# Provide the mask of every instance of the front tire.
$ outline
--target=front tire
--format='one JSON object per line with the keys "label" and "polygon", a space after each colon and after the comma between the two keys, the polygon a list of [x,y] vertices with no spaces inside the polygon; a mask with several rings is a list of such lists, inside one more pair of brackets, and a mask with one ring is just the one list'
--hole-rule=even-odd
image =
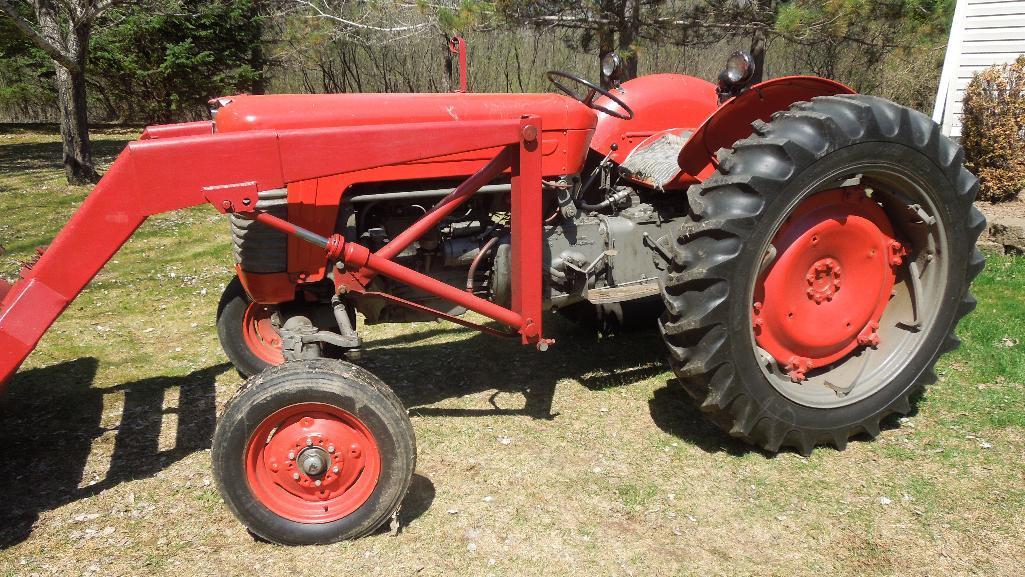
{"label": "front tire", "polygon": [[367,535],[382,525],[397,511],[409,487],[415,467],[416,451],[414,432],[402,404],[387,385],[362,368],[338,360],[318,359],[286,363],[266,370],[248,381],[229,402],[215,432],[212,449],[213,474],[220,494],[234,515],[257,536],[275,543],[287,545],[326,544]]}
{"label": "front tire", "polygon": [[284,356],[281,350],[281,338],[272,322],[275,307],[253,302],[245,290],[239,278],[235,276],[228,284],[221,295],[217,310],[216,321],[219,340],[225,354],[243,377],[251,377],[272,366],[279,365],[284,362]]}
{"label": "front tire", "polygon": [[959,319],[975,307],[968,286],[984,265],[975,243],[986,222],[973,205],[978,180],[963,167],[963,150],[940,134],[939,127],[924,115],[879,98],[857,95],[815,98],[773,116],[771,123],[755,122],[753,135],[720,152],[718,173],[687,192],[694,216],[681,224],[674,247],[674,260],[662,286],[667,310],[659,322],[676,376],[710,419],[732,435],[770,451],[792,446],[807,455],[819,443],[844,448],[849,437],[861,433],[877,436],[881,420],[891,413],[908,413],[912,394],[936,379],[933,367],[941,354],[959,345],[954,330]]}

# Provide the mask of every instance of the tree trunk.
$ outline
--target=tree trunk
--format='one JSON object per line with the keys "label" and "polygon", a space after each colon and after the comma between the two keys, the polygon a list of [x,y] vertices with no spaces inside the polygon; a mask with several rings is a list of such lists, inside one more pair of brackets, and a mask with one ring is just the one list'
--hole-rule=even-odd
{"label": "tree trunk", "polygon": [[615,49],[614,36],[614,32],[610,24],[602,24],[598,31],[599,57],[599,74],[601,86],[606,89],[611,88],[611,85],[601,72],[601,63],[607,54],[612,53]]}
{"label": "tree trunk", "polygon": [[[89,36],[91,29],[90,24],[69,22],[63,40],[67,60],[73,67],[59,61],[55,62],[55,78],[58,97],[58,106],[63,149],[63,163],[68,183],[77,185],[97,182],[99,177],[93,165],[88,129],[87,108],[87,86],[85,74]],[[60,45],[61,25],[56,12],[48,3],[41,3],[37,12],[37,17],[44,35],[53,44]]]}
{"label": "tree trunk", "polygon": [[636,78],[638,74],[638,51],[635,43],[640,30],[640,0],[626,0],[623,2],[618,39],[618,48],[624,61],[624,73],[622,79],[624,81]]}
{"label": "tree trunk", "polygon": [[752,36],[750,51],[752,57],[755,65],[755,70],[750,83],[755,84],[763,81],[764,77],[764,67],[768,38],[767,29],[760,27],[755,30]]}

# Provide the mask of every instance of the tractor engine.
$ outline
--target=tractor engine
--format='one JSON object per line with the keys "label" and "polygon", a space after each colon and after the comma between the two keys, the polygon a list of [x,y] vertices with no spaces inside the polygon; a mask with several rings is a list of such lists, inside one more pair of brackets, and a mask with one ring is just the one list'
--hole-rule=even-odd
{"label": "tractor engine", "polygon": [[[438,226],[403,250],[394,260],[412,269],[456,287],[475,291],[475,272],[485,272],[480,265],[484,257],[483,250],[492,248],[508,229],[501,219],[503,214],[508,221],[508,185],[488,186]],[[346,199],[341,216],[345,238],[377,251],[427,212],[436,201],[453,189],[442,182],[432,182],[413,187],[409,183],[358,187]],[[369,295],[354,300],[356,309],[365,316],[367,324],[417,322],[434,320],[436,316]],[[368,287],[368,291],[384,293],[455,316],[464,314],[464,308],[417,289],[378,275]]]}
{"label": "tractor engine", "polygon": [[[543,245],[543,292],[546,308],[559,309],[587,301],[598,309],[619,303],[658,297],[658,279],[670,258],[668,235],[672,223],[686,212],[686,202],[677,195],[670,195],[622,183],[613,184],[612,172],[606,164],[594,162],[588,180],[606,183],[585,192],[577,174],[545,182]],[[474,198],[395,258],[409,268],[507,307],[511,303],[512,282],[509,184],[486,185]],[[338,229],[345,237],[377,251],[425,214],[436,201],[453,189],[440,182],[406,183],[357,187],[346,195]],[[367,324],[430,321],[434,315],[367,294],[353,300],[357,310],[365,316]],[[441,298],[378,275],[368,287],[369,291],[384,293],[455,316],[463,314],[466,310]]]}

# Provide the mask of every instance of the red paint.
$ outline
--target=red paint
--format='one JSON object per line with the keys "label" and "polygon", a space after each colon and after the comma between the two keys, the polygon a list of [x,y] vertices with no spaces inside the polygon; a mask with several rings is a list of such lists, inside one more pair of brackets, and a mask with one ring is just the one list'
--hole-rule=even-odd
{"label": "red paint", "polygon": [[236,265],[236,272],[246,292],[254,302],[269,304],[279,303],[291,301],[295,297],[296,289],[295,283],[291,280],[287,274],[275,273],[249,273],[242,271],[240,266]]}
{"label": "red paint", "polygon": [[[312,403],[288,406],[270,415],[255,429],[250,437],[244,458],[247,482],[258,502],[278,516],[301,523],[326,523],[342,519],[359,509],[373,494],[381,475],[381,455],[374,438],[364,423],[353,414],[332,405]],[[304,450],[321,450],[331,459],[325,473],[312,476],[303,471],[298,462]]]}
{"label": "red paint", "polygon": [[459,36],[454,36],[449,41],[449,49],[451,53],[457,56],[458,63],[459,85],[459,89],[455,92],[468,93],[467,54],[467,47],[465,39]]}
{"label": "red paint", "polygon": [[[623,120],[599,113],[591,148],[603,156],[609,154],[613,143],[619,147],[612,158],[621,163],[633,148],[656,132],[677,128],[696,129],[718,108],[718,97],[713,84],[698,78],[675,74],[656,74],[638,77],[623,83],[620,89],[614,89],[616,95],[635,111],[633,120]],[[614,110],[621,110],[618,106],[606,98],[598,98],[596,103]],[[544,120],[548,127],[548,116]]]}
{"label": "red paint", "polygon": [[[597,113],[569,97],[556,94],[430,93],[392,93],[378,94],[350,93],[342,94],[231,96],[231,102],[219,109],[216,124],[218,133],[271,129],[275,130],[338,127],[366,127],[370,130],[379,125],[397,125],[405,127],[414,123],[445,123],[448,128],[469,121],[500,121],[517,120],[525,113],[544,117],[546,131],[593,130],[597,119]],[[437,138],[444,138],[447,129],[443,129]],[[459,151],[475,150],[481,147],[459,149]]]}
{"label": "red paint", "polygon": [[882,208],[859,188],[817,193],[800,204],[772,241],[778,255],[756,286],[752,316],[756,341],[791,373],[790,377],[800,382],[808,370],[823,367],[841,359],[860,346],[873,344],[871,339],[890,297],[896,279],[895,268],[903,261],[894,258],[896,242],[891,222]]}
{"label": "red paint", "polygon": [[252,219],[266,226],[274,229],[287,235],[295,235],[297,230],[296,226],[289,222],[271,214],[261,212],[253,215]]}
{"label": "red paint", "polygon": [[251,303],[243,313],[242,328],[242,334],[245,344],[254,355],[269,364],[276,365],[284,362],[284,357],[281,348],[281,337],[271,321],[274,309],[258,303]]}
{"label": "red paint", "polygon": [[517,152],[518,162],[513,164],[512,189],[511,255],[512,259],[512,278],[511,309],[520,315],[522,325],[518,327],[523,344],[541,343],[542,269],[542,186],[541,147],[536,137],[542,122],[541,117],[533,116],[521,120],[520,140]]}
{"label": "red paint", "polygon": [[210,121],[199,121],[195,122],[153,126],[146,127],[138,140],[145,140],[161,138],[171,138],[185,136],[193,136],[208,135],[214,133],[214,123]]}
{"label": "red paint", "polygon": [[751,124],[757,120],[768,121],[773,113],[786,109],[796,102],[809,100],[815,97],[842,94],[854,94],[852,89],[834,81],[816,77],[795,76],[769,80],[755,85],[738,96],[727,101],[704,121],[681,150],[679,160],[683,173],[679,179],[665,188],[684,186],[687,175],[704,181],[713,171],[712,160],[719,149],[731,147],[734,142],[752,134]]}

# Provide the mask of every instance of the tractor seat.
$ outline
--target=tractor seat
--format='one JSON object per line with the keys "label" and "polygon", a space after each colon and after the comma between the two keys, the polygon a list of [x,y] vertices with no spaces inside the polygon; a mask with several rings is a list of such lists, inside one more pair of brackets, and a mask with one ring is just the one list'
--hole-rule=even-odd
{"label": "tractor seat", "polygon": [[679,156],[683,147],[693,134],[693,130],[687,129],[671,129],[654,134],[643,141],[633,149],[621,165],[622,172],[631,180],[662,190],[664,186],[675,179],[680,173]]}
{"label": "tractor seat", "polygon": [[570,97],[556,94],[418,93],[351,93],[347,94],[276,95],[257,96],[243,95],[217,99],[223,105],[216,112],[215,122],[217,132],[233,132],[264,129],[290,129],[440,122],[517,119],[526,114],[541,116],[543,131],[593,130],[597,120],[596,112]]}

